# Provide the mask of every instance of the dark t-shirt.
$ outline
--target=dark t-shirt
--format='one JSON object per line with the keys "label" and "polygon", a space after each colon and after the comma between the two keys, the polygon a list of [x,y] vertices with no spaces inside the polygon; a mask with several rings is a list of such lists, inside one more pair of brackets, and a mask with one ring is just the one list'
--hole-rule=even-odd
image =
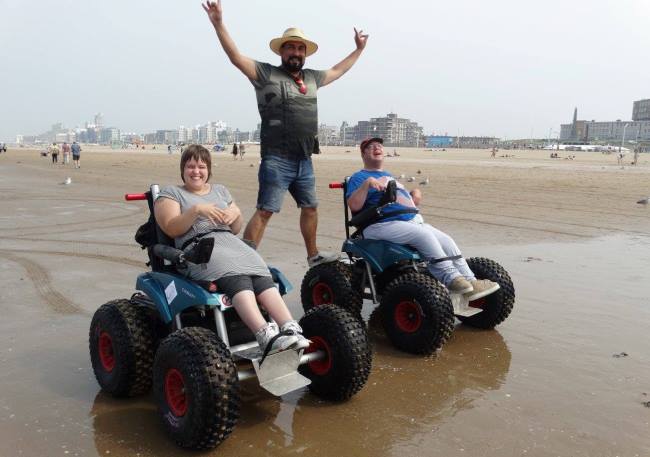
{"label": "dark t-shirt", "polygon": [[302,94],[299,90],[299,86],[289,74],[281,68],[267,63],[256,62],[258,81],[251,81],[255,88],[259,112],[261,117],[261,156],[274,155],[297,160],[307,158],[313,153],[319,153],[319,147],[317,138],[318,132],[317,103],[317,89],[321,86],[325,76],[325,71],[303,69],[301,73],[302,79],[307,89],[306,93]]}

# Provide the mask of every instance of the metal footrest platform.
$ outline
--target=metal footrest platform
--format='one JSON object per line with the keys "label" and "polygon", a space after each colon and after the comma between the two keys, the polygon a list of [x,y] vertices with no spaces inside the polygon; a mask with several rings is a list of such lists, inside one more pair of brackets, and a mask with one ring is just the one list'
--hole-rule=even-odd
{"label": "metal footrest platform", "polygon": [[298,371],[303,350],[298,351],[290,349],[268,355],[260,366],[260,359],[253,359],[252,362],[258,378],[260,386],[276,396],[280,396],[310,384],[311,380],[303,376]]}
{"label": "metal footrest platform", "polygon": [[465,317],[469,317],[479,313],[483,310],[482,309],[469,306],[469,300],[465,295],[461,294],[454,293],[450,293],[450,295],[455,315],[457,315]]}

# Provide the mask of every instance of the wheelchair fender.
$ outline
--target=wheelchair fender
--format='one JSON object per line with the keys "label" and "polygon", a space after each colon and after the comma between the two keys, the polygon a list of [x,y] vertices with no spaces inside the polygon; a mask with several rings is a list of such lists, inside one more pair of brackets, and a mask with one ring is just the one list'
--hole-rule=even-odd
{"label": "wheelchair fender", "polygon": [[405,246],[383,240],[361,239],[347,240],[343,243],[342,251],[354,256],[363,258],[367,262],[368,262],[375,273],[380,273],[391,266],[400,261],[418,261],[421,259],[417,251]]}
{"label": "wheelchair fender", "polygon": [[136,284],[136,289],[146,294],[155,304],[163,321],[167,323],[171,321],[175,315],[181,312],[188,307],[199,305],[224,305],[222,294],[213,294],[206,291],[200,287],[182,277],[166,273],[158,272],[148,272],[138,276]]}

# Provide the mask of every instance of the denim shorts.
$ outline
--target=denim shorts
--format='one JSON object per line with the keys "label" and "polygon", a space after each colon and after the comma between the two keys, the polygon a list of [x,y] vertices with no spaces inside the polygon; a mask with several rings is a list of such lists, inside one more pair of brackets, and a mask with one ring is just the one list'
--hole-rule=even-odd
{"label": "denim shorts", "polygon": [[315,178],[311,158],[295,160],[269,155],[263,158],[258,173],[259,187],[257,203],[257,208],[275,213],[280,211],[286,191],[288,190],[300,208],[315,208],[318,204],[315,191]]}

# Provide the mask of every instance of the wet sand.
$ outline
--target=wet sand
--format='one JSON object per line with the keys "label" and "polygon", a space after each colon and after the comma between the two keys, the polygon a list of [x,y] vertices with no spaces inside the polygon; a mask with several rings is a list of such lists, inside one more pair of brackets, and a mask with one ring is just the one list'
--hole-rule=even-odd
{"label": "wet sand", "polygon": [[[518,298],[512,315],[494,331],[477,331],[460,325],[437,357],[424,359],[398,352],[389,345],[370,306],[364,308],[374,348],[373,370],[365,388],[348,403],[328,404],[301,390],[277,400],[246,380],[241,418],[233,434],[216,450],[201,455],[235,456],[329,455],[390,456],[645,456],[650,455],[650,333],[650,209],[634,202],[650,193],[650,155],[642,154],[638,166],[617,166],[615,156],[574,152],[576,160],[549,159],[547,151],[499,151],[516,157],[489,158],[490,151],[431,151],[399,149],[400,157],[387,159],[387,168],[395,174],[417,177],[413,187],[425,177],[423,214],[429,222],[453,235],[467,256],[487,256],[500,262],[513,278]],[[132,239],[136,228],[147,218],[143,202],[123,202],[123,193],[145,191],[151,183],[178,183],[178,153],[168,157],[166,150],[119,152],[88,148],[82,155],[82,169],[54,165],[31,150],[12,150],[0,156],[0,188],[3,197],[0,215],[0,386],[0,456],[82,455],[87,456],[163,456],[196,455],[179,449],[163,435],[152,397],[117,401],[100,392],[90,365],[86,335],[93,310],[108,300],[131,296],[137,274],[145,270],[145,256]],[[359,156],[355,148],[324,148],[325,153],[315,158],[320,209],[319,242],[321,247],[338,250],[344,237],[341,193],[325,185],[360,168]],[[307,266],[293,202],[287,197],[281,216],[273,218],[260,250],[265,258],[286,273],[297,290]],[[229,153],[214,155],[214,180],[228,186],[248,218],[256,199],[257,148],[248,146],[245,161],[233,161]],[[303,314],[296,289],[286,298],[295,315]],[[69,175],[72,185],[61,184]]]}

